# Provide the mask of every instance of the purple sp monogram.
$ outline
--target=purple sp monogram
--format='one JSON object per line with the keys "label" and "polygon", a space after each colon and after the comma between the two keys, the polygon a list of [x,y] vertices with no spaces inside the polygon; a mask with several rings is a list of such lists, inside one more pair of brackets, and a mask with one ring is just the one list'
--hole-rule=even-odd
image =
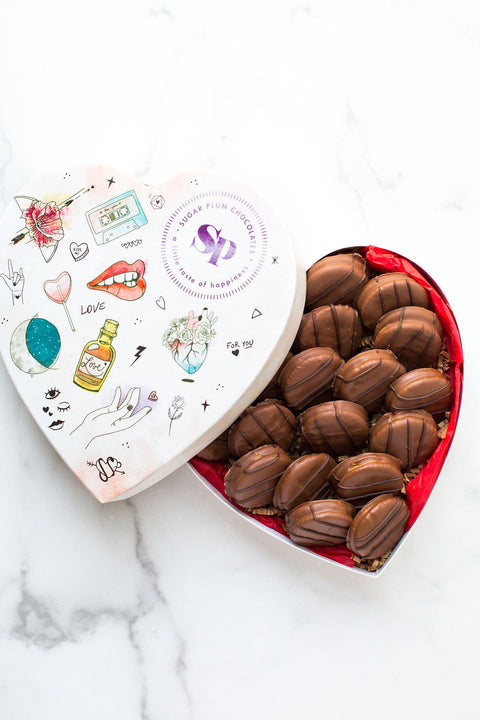
{"label": "purple sp monogram", "polygon": [[[209,224],[204,224],[198,228],[197,236],[193,238],[191,245],[193,247],[201,253],[210,255],[208,262],[216,266],[219,259],[228,260],[232,258],[236,251],[236,245],[233,241],[223,238],[220,234],[222,230],[217,230],[217,228]],[[203,247],[196,243],[198,242],[202,243]]]}

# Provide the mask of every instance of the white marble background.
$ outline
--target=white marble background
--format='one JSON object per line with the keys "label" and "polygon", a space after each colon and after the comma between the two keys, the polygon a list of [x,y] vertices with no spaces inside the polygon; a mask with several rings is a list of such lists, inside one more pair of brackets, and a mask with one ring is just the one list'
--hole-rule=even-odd
{"label": "white marble background", "polygon": [[73,161],[104,161],[151,182],[182,170],[202,167],[230,173],[252,184],[279,207],[304,253],[306,265],[335,247],[371,243],[404,252],[431,273],[449,296],[462,331],[467,364],[463,411],[454,444],[432,498],[399,555],[378,579],[354,575],[293,551],[234,516],[184,468],[131,501],[101,507],[75,479],[36,429],[1,365],[0,636],[0,717],[4,720],[197,720],[318,717],[339,718],[479,718],[477,687],[480,487],[476,460],[479,390],[474,374],[478,361],[478,290],[480,217],[479,126],[480,7],[474,0],[293,0],[225,2],[218,0],[84,0],[77,4],[12,0],[0,9],[0,201],[2,205],[32,176]]}

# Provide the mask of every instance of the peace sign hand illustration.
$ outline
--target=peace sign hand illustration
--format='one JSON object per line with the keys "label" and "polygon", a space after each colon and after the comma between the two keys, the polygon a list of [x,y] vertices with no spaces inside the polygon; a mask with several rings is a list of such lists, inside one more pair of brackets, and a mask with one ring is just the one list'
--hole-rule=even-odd
{"label": "peace sign hand illustration", "polygon": [[12,295],[12,302],[14,305],[16,301],[21,301],[23,304],[23,292],[25,281],[22,268],[20,268],[18,272],[14,271],[12,262],[9,258],[8,263],[8,276],[3,273],[0,276],[1,276]]}

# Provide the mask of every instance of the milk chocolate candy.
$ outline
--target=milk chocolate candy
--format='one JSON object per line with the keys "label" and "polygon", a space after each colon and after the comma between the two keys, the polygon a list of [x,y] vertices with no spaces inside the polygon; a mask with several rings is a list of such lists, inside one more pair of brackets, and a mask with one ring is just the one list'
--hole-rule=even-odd
{"label": "milk chocolate candy", "polygon": [[373,278],[367,283],[358,296],[356,306],[360,313],[363,325],[368,328],[374,328],[381,316],[396,308],[413,305],[428,308],[429,300],[426,290],[413,279],[404,273],[393,272],[380,275]]}
{"label": "milk chocolate candy", "polygon": [[275,487],[282,474],[292,461],[288,454],[278,446],[264,445],[245,454],[231,466],[225,477],[225,491],[230,499],[245,509],[253,509],[270,505],[272,500]]}
{"label": "milk chocolate candy", "polygon": [[384,414],[371,429],[369,444],[370,450],[374,452],[387,453],[396,457],[400,460],[402,468],[416,468],[430,457],[439,443],[438,428],[431,414],[423,410],[408,410]]}
{"label": "milk chocolate candy", "polygon": [[433,368],[420,368],[411,371],[400,377],[393,382],[385,398],[385,405],[388,410],[392,411],[412,409],[422,409],[428,411],[435,417],[442,415],[451,406],[453,394],[449,378],[445,373]]}
{"label": "milk chocolate candy", "polygon": [[442,342],[443,330],[436,314],[428,309],[421,307],[410,306],[395,309],[382,316],[376,326],[374,335],[373,348],[379,348],[390,349],[407,369],[430,366],[438,357]]}
{"label": "milk chocolate candy", "polygon": [[347,535],[347,547],[356,555],[363,559],[375,559],[390,551],[396,544],[404,533],[409,514],[408,505],[400,498],[390,494],[386,494],[377,497],[369,501],[358,513],[352,522]]}
{"label": "milk chocolate candy", "polygon": [[255,404],[263,400],[268,399],[282,399],[282,392],[280,387],[278,381],[279,376],[283,368],[287,363],[293,356],[293,352],[288,352],[281,366],[272,379],[258,397],[255,402]]}
{"label": "milk chocolate candy", "polygon": [[269,399],[261,402],[257,405],[249,407],[237,421],[231,427],[228,437],[228,445],[231,455],[238,458],[256,447],[267,444],[278,445],[285,450],[288,450],[293,441],[296,429],[296,420],[292,412],[279,400]]}
{"label": "milk chocolate candy", "polygon": [[403,488],[403,475],[400,468],[400,460],[388,454],[369,452],[348,458],[337,465],[331,472],[329,476],[329,481],[338,497],[350,502],[356,507],[360,507],[366,503],[373,497],[386,493],[398,494]]}
{"label": "milk chocolate candy", "polygon": [[303,502],[326,498],[331,491],[330,485],[327,478],[336,463],[330,456],[324,453],[301,456],[287,468],[276,485],[273,498],[273,504],[280,512],[287,512]]}
{"label": "milk chocolate candy", "polygon": [[230,452],[228,446],[228,429],[197,454],[197,457],[210,462],[225,462],[230,456]]}
{"label": "milk chocolate candy", "polygon": [[360,353],[349,359],[336,375],[334,386],[336,395],[343,399],[358,403],[364,407],[367,412],[379,410],[383,407],[385,395],[392,382],[405,372],[405,368],[390,350],[374,349]]}
{"label": "milk chocolate candy", "polygon": [[320,348],[310,348],[294,356],[283,369],[279,377],[279,381],[286,403],[296,410],[300,410],[308,406],[331,398],[331,387],[337,371],[343,366],[344,362],[333,349],[326,347]]}
{"label": "milk chocolate candy", "polygon": [[350,503],[336,499],[324,499],[311,502],[306,502],[298,506],[288,513],[286,517],[286,530],[291,539],[296,543],[303,546],[330,545],[335,545],[344,543],[355,513],[355,509]]}
{"label": "milk chocolate candy", "polygon": [[356,253],[339,254],[326,257],[320,260],[310,267],[307,274],[306,307],[310,310],[321,305],[336,304],[342,304],[351,305],[364,285],[368,282],[369,277],[365,259]]}
{"label": "milk chocolate candy", "polygon": [[314,452],[325,452],[335,456],[355,453],[367,440],[369,433],[368,416],[365,410],[361,405],[349,401],[337,400],[323,403],[313,406],[304,411],[297,419],[303,445],[307,449]]}
{"label": "milk chocolate candy", "polygon": [[362,338],[363,330],[358,313],[355,309],[347,305],[327,305],[316,308],[303,316],[296,340],[297,345],[300,351],[313,347],[327,346],[332,348],[344,359],[348,358],[356,351]]}

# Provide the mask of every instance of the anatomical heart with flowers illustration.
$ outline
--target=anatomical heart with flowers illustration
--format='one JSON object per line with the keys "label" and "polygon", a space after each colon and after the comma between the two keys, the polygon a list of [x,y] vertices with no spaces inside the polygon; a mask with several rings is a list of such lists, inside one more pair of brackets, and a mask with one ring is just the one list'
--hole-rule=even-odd
{"label": "anatomical heart with flowers illustration", "polygon": [[175,362],[189,374],[193,374],[201,367],[207,356],[208,349],[216,333],[212,326],[218,321],[212,312],[208,313],[208,308],[203,308],[202,312],[197,316],[191,310],[187,316],[172,320],[163,337],[163,345],[169,349]]}

